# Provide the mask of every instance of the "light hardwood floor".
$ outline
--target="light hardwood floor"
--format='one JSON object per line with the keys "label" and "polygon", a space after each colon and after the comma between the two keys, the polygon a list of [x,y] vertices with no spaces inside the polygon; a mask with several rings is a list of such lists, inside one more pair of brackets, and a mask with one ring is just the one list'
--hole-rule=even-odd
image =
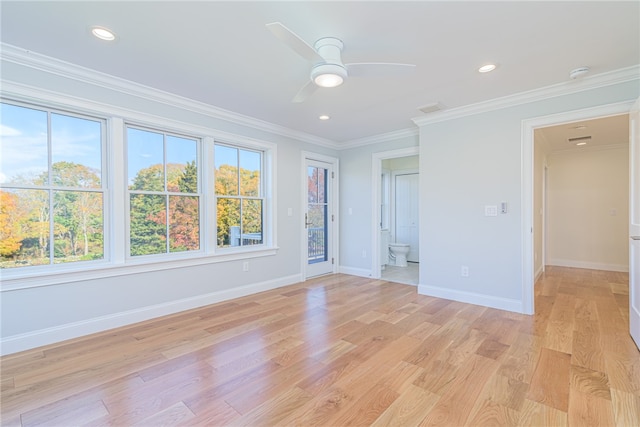
{"label": "light hardwood floor", "polygon": [[2,425],[94,426],[227,425],[273,426],[278,425],[311,425],[334,426],[359,425],[402,425],[640,426],[640,354],[628,334],[628,275],[621,273],[551,267],[536,285],[536,316],[528,316],[419,295],[412,286],[343,275],[326,276],[299,284],[1,358]]}

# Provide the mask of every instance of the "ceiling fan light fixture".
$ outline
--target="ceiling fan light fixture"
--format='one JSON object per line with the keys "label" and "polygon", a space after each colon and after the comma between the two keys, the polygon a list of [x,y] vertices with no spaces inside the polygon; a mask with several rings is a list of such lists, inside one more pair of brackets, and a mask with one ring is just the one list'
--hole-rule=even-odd
{"label": "ceiling fan light fixture", "polygon": [[315,84],[321,87],[330,88],[336,87],[342,84],[347,76],[347,71],[343,66],[336,64],[322,64],[313,68],[311,74],[311,78]]}

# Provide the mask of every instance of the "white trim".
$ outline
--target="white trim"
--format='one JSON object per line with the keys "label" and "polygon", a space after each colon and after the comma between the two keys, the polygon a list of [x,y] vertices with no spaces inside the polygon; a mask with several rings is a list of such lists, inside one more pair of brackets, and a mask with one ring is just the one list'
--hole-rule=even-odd
{"label": "white trim", "polygon": [[533,193],[534,130],[538,128],[591,119],[617,115],[629,112],[634,101],[626,101],[617,103],[561,113],[529,119],[522,120],[521,135],[521,192],[522,220],[521,224],[522,240],[522,306],[524,314],[531,314],[535,313],[534,302],[534,284],[533,235],[532,231],[533,225]]}
{"label": "white trim", "polygon": [[371,271],[369,270],[355,267],[343,266],[339,266],[339,273],[361,277],[368,277],[366,278],[372,277]]}
{"label": "white trim", "polygon": [[25,50],[5,43],[0,43],[0,59],[66,78],[104,88],[169,106],[176,107],[193,112],[240,125],[313,144],[335,149],[339,147],[336,142],[274,124],[227,110],[123,79],[30,51]]}
{"label": "white trim", "polygon": [[420,126],[496,110],[571,94],[635,80],[640,77],[640,64],[580,79],[548,86],[482,102],[432,113],[427,117],[418,117],[413,119],[414,123]]}
{"label": "white trim", "polygon": [[514,312],[522,313],[522,301],[515,299],[510,299],[463,291],[427,285],[418,285],[418,294],[425,295],[446,299],[498,309]]}
{"label": "white trim", "polygon": [[602,263],[576,260],[558,259],[550,259],[547,263],[547,265],[552,266],[566,267],[599,270],[621,272],[629,272],[629,265]]}
{"label": "white trim", "polygon": [[2,270],[2,285],[0,289],[0,293],[22,289],[54,285],[96,279],[164,270],[188,267],[225,262],[277,255],[278,247],[259,249],[251,248],[247,250],[237,250],[231,253],[205,255],[201,253],[197,256],[191,256],[187,258],[173,259],[164,259],[160,256],[146,256],[140,259],[130,258],[126,264],[120,264],[116,265],[106,262],[99,264],[88,264],[80,266],[74,266],[73,270],[53,271],[38,270],[23,274],[18,277],[7,277],[13,270]]}
{"label": "white trim", "polygon": [[535,272],[534,281],[535,284],[545,271],[545,267],[544,262],[539,269]]}
{"label": "white trim", "polygon": [[4,355],[26,350],[111,329],[130,325],[147,320],[209,305],[297,283],[301,281],[301,275],[297,274],[276,279],[196,296],[117,313],[30,332],[1,338],[0,344],[1,354]]}
{"label": "white trim", "polygon": [[372,278],[381,278],[381,271],[379,251],[380,245],[379,241],[380,229],[379,225],[381,220],[380,215],[381,180],[380,177],[382,173],[382,160],[387,159],[420,155],[420,146],[414,146],[401,149],[372,153],[371,183],[372,193],[371,198],[372,202],[371,207],[372,216],[371,227],[371,245],[370,249],[371,259],[371,268],[370,273]]}
{"label": "white trim", "polygon": [[405,138],[415,137],[419,135],[419,129],[415,128],[408,128],[399,130],[352,140],[343,142],[338,149],[342,150],[386,142],[394,141]]}

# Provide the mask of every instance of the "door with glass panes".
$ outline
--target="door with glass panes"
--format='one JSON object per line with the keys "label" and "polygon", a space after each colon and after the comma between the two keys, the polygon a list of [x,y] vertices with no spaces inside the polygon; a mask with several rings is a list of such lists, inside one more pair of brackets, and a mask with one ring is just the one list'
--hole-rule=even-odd
{"label": "door with glass panes", "polygon": [[333,226],[334,217],[332,209],[331,197],[333,173],[332,165],[328,163],[307,159],[306,164],[307,176],[306,174],[307,198],[304,226],[307,239],[306,245],[307,253],[306,278],[334,272],[333,265],[335,261],[332,252]]}

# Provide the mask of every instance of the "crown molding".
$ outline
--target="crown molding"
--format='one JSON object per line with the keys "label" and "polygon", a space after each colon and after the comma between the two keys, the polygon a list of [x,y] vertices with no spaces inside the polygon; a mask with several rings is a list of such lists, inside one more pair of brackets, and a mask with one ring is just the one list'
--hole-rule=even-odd
{"label": "crown molding", "polygon": [[[416,128],[407,128],[362,138],[347,141],[340,143],[227,110],[97,71],[33,52],[0,42],[0,59],[45,72],[166,105],[179,108],[269,133],[336,150],[342,150],[392,141],[404,138],[417,136],[420,131]],[[428,117],[417,117],[411,120],[419,127],[425,125],[533,102],[639,79],[640,75],[640,64],[625,68],[584,78],[577,81],[571,81],[478,103],[431,113]]]}
{"label": "crown molding", "polygon": [[419,135],[419,130],[417,127],[413,127],[385,133],[347,141],[340,145],[339,150],[349,149],[369,145],[397,140],[405,138],[416,137]]}
{"label": "crown molding", "polygon": [[340,145],[336,142],[237,113],[157,89],[64,61],[4,43],[0,43],[0,59],[9,62],[84,83],[89,84],[161,104],[179,108],[239,125],[313,144],[333,149],[339,149]]}
{"label": "crown molding", "polygon": [[427,117],[419,117],[412,119],[417,126],[421,126],[463,117],[534,102],[546,99],[580,92],[640,79],[640,64],[584,78],[577,81],[565,82],[482,102],[432,113]]}

